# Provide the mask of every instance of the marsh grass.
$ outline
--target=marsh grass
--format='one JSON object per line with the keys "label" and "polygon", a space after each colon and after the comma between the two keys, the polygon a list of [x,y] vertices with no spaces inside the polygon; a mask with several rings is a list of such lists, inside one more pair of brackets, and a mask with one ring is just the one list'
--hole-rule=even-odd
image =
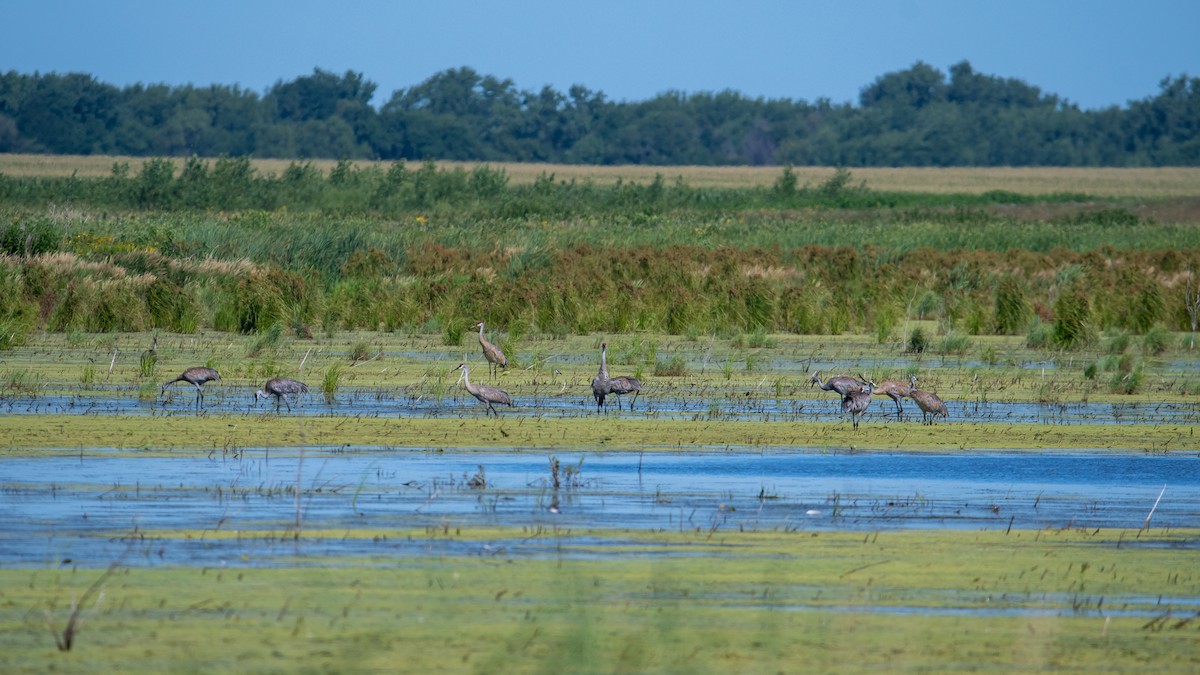
{"label": "marsh grass", "polygon": [[683,356],[675,355],[668,360],[659,360],[655,362],[654,371],[654,376],[671,377],[682,377],[688,374],[687,362]]}
{"label": "marsh grass", "polygon": [[255,335],[249,341],[246,352],[248,356],[255,357],[268,350],[276,350],[280,347],[284,337],[284,328],[282,323],[277,321]]}
{"label": "marsh grass", "polygon": [[337,363],[333,363],[325,369],[322,381],[321,390],[327,403],[331,403],[334,401],[340,385],[341,374],[341,365]]}
{"label": "marsh grass", "polygon": [[356,341],[350,347],[348,354],[349,360],[353,363],[370,360],[373,355],[370,343],[366,341]]}

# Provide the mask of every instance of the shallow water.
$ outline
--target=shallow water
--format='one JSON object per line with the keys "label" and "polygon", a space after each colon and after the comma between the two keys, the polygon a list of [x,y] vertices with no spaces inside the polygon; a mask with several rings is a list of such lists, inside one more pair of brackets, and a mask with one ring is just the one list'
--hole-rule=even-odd
{"label": "shallow water", "polygon": [[[957,422],[998,422],[1027,424],[1200,424],[1200,403],[1036,403],[948,401],[950,419]],[[629,411],[630,400],[610,403],[609,414],[646,415],[669,418],[718,418],[722,419],[826,422],[844,419],[837,395],[779,399],[762,396],[760,392],[715,392],[710,396],[695,397],[658,395],[651,388],[638,397],[633,412]],[[470,417],[484,415],[487,407],[461,392],[441,398],[406,394],[402,389],[346,388],[331,403],[313,393],[279,409],[279,414],[303,416],[420,417]],[[98,415],[197,415],[194,394],[187,391],[149,399],[103,390],[83,394],[28,397],[0,397],[0,413],[19,415],[59,414]],[[501,416],[534,415],[566,417],[596,414],[596,405],[590,394],[567,394],[553,388],[516,398],[514,407],[498,406]],[[252,395],[216,388],[206,394],[201,411],[213,414],[276,415],[274,400],[255,403]],[[863,416],[862,424],[895,422],[899,419],[894,401],[879,396]],[[920,420],[921,412],[911,400],[903,400],[903,420]]]}
{"label": "shallow water", "polygon": [[[559,490],[553,488],[549,455],[532,450],[516,453],[443,453],[404,448],[337,448],[305,452],[254,449],[206,458],[131,457],[95,449],[54,456],[8,459],[1,464],[0,565],[42,565],[63,562],[102,566],[133,549],[129,564],[293,564],[297,558],[428,556],[455,553],[520,556],[596,555],[587,545],[621,544],[619,537],[593,542],[572,538],[568,546],[548,533],[558,529],[714,530],[883,530],[899,528],[1140,528],[1152,508],[1155,528],[1200,528],[1200,459],[1194,456],[1051,453],[929,455],[894,453],[829,454],[812,450],[766,454],[740,452],[560,454]],[[531,536],[517,540],[470,541],[391,538],[397,530],[495,527],[526,529]],[[296,485],[304,529],[365,531],[356,536],[292,539],[284,536],[296,520]],[[193,538],[140,539],[141,534],[161,530],[193,530]],[[233,531],[241,537],[217,540],[204,534]],[[469,485],[476,474],[486,481],[484,489]]]}

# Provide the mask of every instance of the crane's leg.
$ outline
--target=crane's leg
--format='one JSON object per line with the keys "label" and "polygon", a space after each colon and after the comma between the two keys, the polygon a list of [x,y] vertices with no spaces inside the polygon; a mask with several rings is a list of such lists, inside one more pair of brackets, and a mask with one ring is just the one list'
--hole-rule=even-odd
{"label": "crane's leg", "polygon": [[[281,396],[282,399],[289,412],[291,412],[290,404],[288,401],[287,394],[283,394],[285,395]],[[278,405],[277,403],[277,407],[278,409]]]}
{"label": "crane's leg", "polygon": [[637,398],[640,393],[640,389],[635,391],[635,394],[632,400],[631,399],[630,411],[632,411]]}

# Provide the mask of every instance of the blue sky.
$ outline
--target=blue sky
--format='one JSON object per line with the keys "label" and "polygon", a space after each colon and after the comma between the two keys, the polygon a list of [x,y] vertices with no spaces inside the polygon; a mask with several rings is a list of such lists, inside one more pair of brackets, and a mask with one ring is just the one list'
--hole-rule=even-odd
{"label": "blue sky", "polygon": [[383,104],[395,90],[415,85],[441,70],[469,66],[482,74],[511,79],[521,90],[539,90],[546,84],[564,93],[574,83],[605,93],[610,100],[640,101],[670,89],[690,93],[731,89],[753,97],[857,102],[859,91],[879,76],[923,61],[945,72],[955,63],[967,59],[978,73],[1020,79],[1090,110],[1155,95],[1164,76],[1200,76],[1200,0],[1004,0],[827,0],[823,1],[611,0],[401,1],[231,0],[17,0],[3,8],[6,29],[0,43],[0,72],[86,72],[109,84],[237,85],[261,93],[278,81],[311,74],[315,67],[336,72],[357,71],[377,85],[375,104]]}

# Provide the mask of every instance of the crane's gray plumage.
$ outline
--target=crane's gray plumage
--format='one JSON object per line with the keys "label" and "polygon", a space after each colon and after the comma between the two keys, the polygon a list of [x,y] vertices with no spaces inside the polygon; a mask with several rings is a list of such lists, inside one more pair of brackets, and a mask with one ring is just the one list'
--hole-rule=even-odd
{"label": "crane's gray plumage", "polygon": [[634,396],[630,404],[630,410],[633,410],[633,406],[640,392],[641,386],[641,381],[633,377],[620,376],[609,380],[609,393],[618,396],[618,409],[620,409],[621,405],[619,396],[633,392]]}
{"label": "crane's gray plumage", "polygon": [[872,393],[874,386],[874,382],[868,382],[863,385],[861,391],[847,393],[842,400],[841,409],[843,413],[851,414],[854,431],[858,429],[860,419],[869,406],[872,399]]}
{"label": "crane's gray plumage", "polygon": [[[489,410],[498,417],[498,413],[492,405],[497,404],[512,406],[512,400],[509,394],[495,387],[483,384],[477,385],[470,383],[467,363],[461,363],[457,369],[462,370],[461,380],[465,381],[465,386],[468,392],[481,402],[487,404]],[[487,413],[485,410],[485,418]]]}
{"label": "crane's gray plumage", "polygon": [[601,358],[599,370],[592,382],[592,386],[593,394],[596,400],[598,412],[602,408],[607,412],[607,408],[603,408],[606,396],[610,393],[610,383],[606,361],[607,342],[601,344]]}
{"label": "crane's gray plumage", "polygon": [[494,372],[497,377],[499,367],[507,368],[507,358],[501,349],[484,338],[484,322],[481,321],[473,327],[479,328],[479,333],[478,338],[485,358],[489,364],[489,376]]}
{"label": "crane's gray plumage", "polygon": [[948,419],[948,409],[945,403],[934,393],[922,390],[914,389],[910,392],[910,396],[922,411],[923,415],[923,424],[933,424],[936,416],[940,415]]}
{"label": "crane's gray plumage", "polygon": [[219,374],[216,370],[206,367],[193,367],[187,369],[178,377],[163,384],[162,389],[160,393],[165,392],[166,388],[176,382],[184,381],[196,387],[197,397],[196,401],[198,406],[202,405],[204,396],[202,386],[207,382],[221,379]]}
{"label": "crane's gray plumage", "polygon": [[833,391],[844,397],[851,393],[860,393],[863,389],[863,382],[847,376],[834,376],[823,382],[820,378],[820,370],[811,377],[810,386],[814,384],[824,391]]}
{"label": "crane's gray plumage", "polygon": [[606,396],[611,394],[618,397],[618,410],[621,406],[620,397],[629,393],[635,394],[630,404],[631,411],[641,390],[642,384],[636,377],[619,376],[614,378],[609,377],[606,358],[607,342],[601,344],[602,349],[600,370],[592,383],[593,393],[597,401],[598,408],[603,405]]}
{"label": "crane's gray plumage", "polygon": [[[873,392],[874,395],[885,394],[895,402],[897,409],[898,417],[903,413],[901,399],[905,397],[910,397],[913,390],[916,386],[917,378],[915,375],[911,375],[906,382],[891,380],[887,380],[874,387]],[[867,380],[864,376],[862,379]]]}
{"label": "crane's gray plumage", "polygon": [[263,387],[255,393],[255,404],[260,399],[268,398],[272,396],[276,397],[276,409],[278,410],[281,399],[290,413],[290,404],[287,396],[297,396],[304,393],[308,393],[309,389],[305,383],[289,378],[281,377],[268,380]]}

